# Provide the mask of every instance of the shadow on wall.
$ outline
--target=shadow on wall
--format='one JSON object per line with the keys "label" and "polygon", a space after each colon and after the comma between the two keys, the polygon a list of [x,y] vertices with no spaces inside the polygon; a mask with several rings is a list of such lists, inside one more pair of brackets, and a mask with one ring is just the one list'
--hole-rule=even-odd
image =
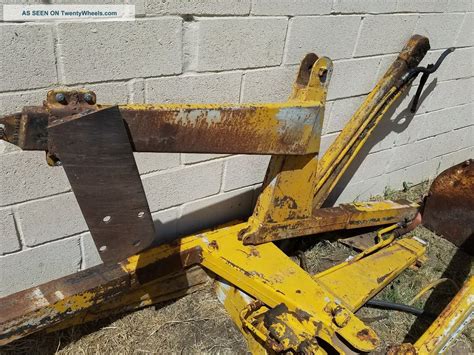
{"label": "shadow on wall", "polygon": [[[410,111],[412,99],[406,108],[394,117],[394,115],[399,105],[403,103],[408,94],[408,89],[405,94],[401,95],[392,107],[386,113],[379,124],[375,129],[348,168],[341,179],[338,183],[333,191],[329,196],[323,206],[324,207],[333,206],[337,200],[349,183],[354,174],[357,172],[364,160],[371,151],[373,147],[387,137],[391,132],[395,132],[398,134],[406,130],[416,114]],[[418,105],[418,109],[422,105],[424,101],[436,87],[437,83],[436,77],[429,85],[425,87],[419,100]],[[414,86],[412,89],[416,89]]]}
{"label": "shadow on wall", "polygon": [[228,198],[206,207],[189,212],[184,212],[181,218],[171,220],[163,223],[158,219],[154,220],[156,235],[155,246],[172,241],[191,234],[203,231],[234,220],[245,220],[251,215],[260,189],[256,188],[252,188],[241,192],[240,194],[235,194]]}

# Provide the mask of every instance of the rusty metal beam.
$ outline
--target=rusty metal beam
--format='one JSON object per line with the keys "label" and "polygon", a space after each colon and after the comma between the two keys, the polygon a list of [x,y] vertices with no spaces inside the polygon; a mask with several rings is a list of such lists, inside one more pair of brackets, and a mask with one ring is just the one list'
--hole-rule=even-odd
{"label": "rusty metal beam", "polygon": [[[134,151],[141,152],[231,153],[300,155],[318,152],[322,122],[321,102],[317,101],[304,102],[295,101],[285,103],[241,105],[119,105],[118,109],[127,128]],[[54,112],[48,107],[25,107],[22,113],[1,118],[0,120],[5,126],[3,139],[26,150],[48,150],[48,133],[46,129],[47,118],[50,122],[53,115],[66,116],[71,113],[71,107],[55,107]],[[53,97],[61,92],[65,97],[92,94],[87,92],[63,92],[53,91],[48,95]],[[90,110],[104,109],[111,106],[105,105],[91,105]]]}
{"label": "rusty metal beam", "polygon": [[[0,345],[6,344],[14,340],[58,324],[64,321],[71,321],[75,317],[89,317],[88,314],[107,309],[107,304],[126,307],[133,306],[141,301],[133,296],[139,297],[149,290],[153,292],[150,299],[157,298],[170,291],[170,298],[177,292],[187,288],[178,283],[171,287],[169,280],[172,275],[176,275],[176,281],[182,276],[185,269],[202,261],[202,251],[200,247],[191,248],[181,252],[178,243],[173,243],[149,251],[145,254],[141,254],[133,269],[128,268],[121,264],[100,265],[11,295],[0,299]],[[195,279],[195,284],[200,283]]]}
{"label": "rusty metal beam", "polygon": [[259,244],[277,240],[292,238],[345,229],[353,229],[391,224],[401,222],[408,222],[412,220],[418,212],[419,206],[416,204],[406,200],[401,200],[395,201],[388,200],[384,201],[357,202],[349,204],[342,204],[336,207],[326,208],[317,208],[313,210],[313,214],[310,218],[302,219],[294,219],[280,223],[268,223],[262,224],[254,233],[248,233],[245,229],[241,232],[240,236],[244,244]]}

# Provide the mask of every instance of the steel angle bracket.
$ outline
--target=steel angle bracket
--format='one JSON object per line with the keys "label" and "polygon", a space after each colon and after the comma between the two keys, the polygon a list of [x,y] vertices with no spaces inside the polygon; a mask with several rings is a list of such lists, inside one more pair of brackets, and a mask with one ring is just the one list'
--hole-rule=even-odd
{"label": "steel angle bracket", "polygon": [[113,106],[105,109],[89,110],[52,121],[48,126],[49,146],[49,154],[59,159],[66,173],[85,219],[104,263],[118,262],[150,246],[155,236],[154,226],[144,190],[133,154],[132,148],[125,124],[117,107]]}

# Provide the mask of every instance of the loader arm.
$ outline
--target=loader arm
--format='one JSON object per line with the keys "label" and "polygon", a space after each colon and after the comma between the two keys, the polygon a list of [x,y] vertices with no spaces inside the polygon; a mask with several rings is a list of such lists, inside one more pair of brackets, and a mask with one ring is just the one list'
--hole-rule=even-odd
{"label": "loader arm", "polygon": [[[2,138],[26,150],[46,150],[49,164],[63,166],[98,249],[105,264],[1,299],[0,304],[7,312],[0,313],[0,344],[52,326],[89,319],[113,309],[132,308],[154,303],[163,295],[162,283],[170,282],[177,274],[181,280],[186,269],[198,264],[228,282],[225,291],[239,289],[247,295],[249,308],[240,309],[239,321],[251,339],[257,337],[267,350],[325,353],[328,345],[339,354],[350,348],[363,352],[375,350],[379,340],[373,329],[360,320],[353,312],[423,254],[425,247],[413,238],[393,243],[396,232],[354,259],[318,275],[309,275],[269,241],[313,234],[324,231],[395,223],[388,231],[396,229],[414,217],[418,206],[406,201],[359,203],[330,208],[318,208],[386,111],[416,78],[415,70],[429,48],[428,38],[414,35],[342,134],[322,159],[318,157],[326,95],[332,71],[331,59],[310,54],[303,59],[289,100],[284,103],[238,105],[99,105],[92,91],[51,90],[42,107],[24,107],[23,112],[0,119]],[[150,212],[133,156],[133,151],[165,152],[271,154],[272,158],[253,214],[248,221],[233,223],[152,248],[151,244],[155,238]],[[357,293],[349,294],[343,282],[360,278],[364,280],[357,287]],[[251,320],[254,316],[265,320],[253,329]],[[171,282],[176,293],[189,285],[180,286]],[[380,263],[369,274],[366,269],[375,262]],[[387,258],[378,258],[376,252],[380,249]]]}

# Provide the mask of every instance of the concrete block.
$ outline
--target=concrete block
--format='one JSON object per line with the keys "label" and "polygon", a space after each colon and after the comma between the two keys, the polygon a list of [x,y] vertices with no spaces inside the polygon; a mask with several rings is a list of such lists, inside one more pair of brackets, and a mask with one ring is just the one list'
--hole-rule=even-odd
{"label": "concrete block", "polygon": [[473,104],[468,104],[466,105],[458,106],[431,112],[416,117],[414,124],[411,128],[414,132],[414,140],[421,140],[430,137],[434,137],[447,132],[473,124]]}
{"label": "concrete block", "polygon": [[387,13],[396,12],[397,4],[397,0],[387,0],[383,1],[375,0],[334,0],[333,11],[335,13],[360,13],[364,14],[369,13]]}
{"label": "concrete block", "polygon": [[328,134],[327,133],[327,132],[329,121],[329,117],[331,113],[332,108],[334,103],[334,101],[326,101],[325,107],[324,109],[323,120],[322,135]]}
{"label": "concrete block", "polygon": [[162,172],[146,175],[142,179],[151,211],[153,212],[180,205],[180,204],[208,196],[218,193],[221,185],[222,165],[221,161],[215,161],[191,166],[173,171]]}
{"label": "concrete block", "polygon": [[466,160],[474,157],[474,146],[467,148],[458,151],[443,155],[441,158],[441,161],[439,169],[439,173],[449,168]]}
{"label": "concrete block", "polygon": [[270,158],[269,156],[247,155],[239,155],[227,159],[224,171],[223,186],[224,191],[230,191],[242,187],[257,184],[263,182]]}
{"label": "concrete block", "polygon": [[21,249],[21,244],[20,246],[18,231],[17,231],[14,219],[13,212],[11,209],[0,209],[0,255],[17,251]]}
{"label": "concrete block", "polygon": [[58,23],[58,45],[59,67],[63,83],[68,84],[116,80],[138,77],[146,77],[180,73],[182,68],[181,57],[182,19],[169,17],[157,19],[140,19],[133,21],[108,21],[68,22]]}
{"label": "concrete block", "polygon": [[336,133],[327,134],[322,136],[321,139],[319,156],[322,157],[327,150],[333,142],[336,137],[338,136],[339,132],[334,132]]}
{"label": "concrete block", "polygon": [[19,92],[14,92],[0,93],[0,115],[4,115],[13,113],[21,111],[24,106],[28,106],[30,105],[34,106],[38,105],[42,105],[42,102],[46,97],[47,90],[42,89],[38,90]]}
{"label": "concrete block", "polygon": [[197,74],[187,74],[182,76],[151,79],[145,80],[146,100],[147,103],[222,103],[226,102],[231,103],[236,103],[239,101],[241,80],[241,73]]}
{"label": "concrete block", "polygon": [[474,8],[474,4],[472,0],[449,0],[448,4],[447,9],[450,12],[463,12],[472,11]]}
{"label": "concrete block", "polygon": [[10,91],[43,87],[57,83],[56,66],[54,52],[53,27],[47,24],[16,24],[6,23],[1,25],[0,38],[0,48],[2,48],[0,71],[0,91]]}
{"label": "concrete block", "polygon": [[209,154],[189,153],[186,153],[182,154],[183,163],[187,165],[205,161],[219,158],[227,156],[226,154]]}
{"label": "concrete block", "polygon": [[385,175],[385,178],[387,182],[386,185],[387,190],[400,190],[403,188],[403,184],[405,181],[405,169],[398,169],[400,170],[393,171]]}
{"label": "concrete block", "polygon": [[474,125],[459,129],[439,135],[431,139],[431,145],[429,150],[427,154],[427,158],[431,159],[442,156],[446,154],[467,148],[469,148],[473,146],[474,129]]}
{"label": "concrete block", "polygon": [[140,79],[133,79],[128,82],[129,98],[128,102],[131,103],[145,103],[145,83],[144,79],[138,78]]}
{"label": "concrete block", "polygon": [[410,166],[404,169],[404,177],[403,181],[412,184],[416,184],[427,180],[432,179],[437,176],[437,172],[440,164],[440,157],[435,159],[430,160],[414,165]]}
{"label": "concrete block", "polygon": [[329,84],[328,97],[331,100],[344,97],[364,95],[371,91],[375,85],[376,81],[377,69],[379,64],[380,58],[374,57],[369,58],[365,58],[336,61],[334,64],[334,69],[331,80]]}
{"label": "concrete block", "polygon": [[284,60],[285,64],[299,64],[307,53],[313,52],[319,56],[327,56],[334,60],[342,58],[351,58],[358,33],[359,26],[361,22],[361,16],[335,16],[313,17],[295,17],[290,20],[287,38],[287,43]]}
{"label": "concrete block", "polygon": [[380,57],[379,67],[378,68],[376,78],[377,81],[381,79],[392,64],[397,58],[399,54],[391,54]]}
{"label": "concrete block", "polygon": [[408,143],[412,143],[416,141],[416,127],[418,127],[417,122],[419,115],[415,115],[410,111],[412,98],[417,88],[412,86],[404,96],[400,99],[389,109],[373,132],[367,143],[372,145],[371,152],[378,151],[391,148],[393,146],[400,146]]}
{"label": "concrete block", "polygon": [[331,12],[332,2],[331,0],[281,0],[277,1],[267,0],[253,0],[251,12],[254,15],[285,15],[289,16],[308,15],[319,15],[328,14]]}
{"label": "concrete block", "polygon": [[473,46],[474,44],[474,13],[470,12],[465,14],[465,17],[463,22],[459,33],[455,43],[457,47],[462,47]]}
{"label": "concrete block", "polygon": [[80,245],[82,253],[82,257],[81,270],[83,270],[99,265],[103,263],[101,259],[100,255],[89,231],[80,236]]}
{"label": "concrete block", "polygon": [[207,18],[198,20],[199,31],[197,40],[194,44],[197,48],[196,71],[212,71],[259,67],[280,65],[282,57],[288,21],[285,17],[267,17],[263,18],[253,17],[251,18]]}
{"label": "concrete block", "polygon": [[397,11],[400,12],[444,12],[447,10],[448,0],[434,0],[436,1],[428,0],[397,0]]}
{"label": "concrete block", "polygon": [[415,33],[426,36],[430,39],[430,45],[432,50],[440,48],[447,48],[453,46],[458,32],[464,16],[464,14],[428,14],[424,15],[421,15],[415,27]]}
{"label": "concrete block", "polygon": [[296,66],[292,66],[288,67],[275,68],[267,69],[263,69],[248,71],[243,74],[242,94],[241,101],[244,102],[283,102],[287,101],[292,89],[293,84],[296,78],[298,67]]}
{"label": "concrete block", "polygon": [[35,201],[25,203],[18,206],[18,220],[22,231],[25,244],[30,247],[83,232],[88,230],[88,228],[76,199],[73,193],[67,193]]}
{"label": "concrete block", "polygon": [[474,102],[472,103],[456,107],[448,111],[451,116],[446,116],[452,118],[453,122],[453,126],[455,129],[460,128],[466,127],[474,124],[474,119],[473,121],[474,113]]}
{"label": "concrete block", "polygon": [[388,150],[381,151],[369,154],[365,156],[357,169],[353,165],[349,168],[351,171],[355,170],[350,181],[351,185],[368,179],[383,175],[385,173],[389,163],[390,163],[392,156],[392,152],[389,148]]}
{"label": "concrete block", "polygon": [[421,141],[416,142],[412,144],[408,144],[391,149],[392,153],[392,157],[387,168],[387,172],[391,172],[413,165],[418,164],[426,160],[427,160],[428,152],[431,148],[433,138],[429,138]]}
{"label": "concrete block", "polygon": [[12,144],[5,142],[7,141],[0,140],[0,156],[3,154],[13,153],[14,152],[18,153],[22,150],[18,147]]}
{"label": "concrete block", "polygon": [[248,217],[251,213],[254,190],[254,187],[240,189],[184,204],[182,208],[182,215],[178,222],[178,232],[182,235],[199,231],[203,229],[214,227],[220,224],[236,219],[242,219]]}
{"label": "concrete block", "polygon": [[[450,80],[455,79],[459,79],[465,77],[470,77],[474,76],[474,47],[469,47],[467,48],[458,48],[446,58],[441,67],[434,73],[437,78],[442,81]],[[439,51],[439,55],[443,51]],[[434,60],[430,62],[431,64]]]}
{"label": "concrete block", "polygon": [[400,15],[391,15],[367,16],[362,21],[360,33],[354,53],[355,56],[362,56],[382,54],[397,53],[403,48],[413,33],[418,17],[417,15]]}
{"label": "concrete block", "polygon": [[469,78],[464,78],[456,80],[452,80],[438,83],[433,90],[422,104],[421,107],[422,110],[428,112],[473,102],[474,100],[474,77]]}
{"label": "concrete block", "polygon": [[128,101],[129,92],[127,82],[114,82],[110,83],[90,84],[85,84],[73,87],[73,88],[90,90],[96,93],[97,98],[97,102],[101,104],[126,104]]}
{"label": "concrete block", "polygon": [[[369,179],[356,183],[345,186],[335,200],[334,205],[342,203],[348,203],[356,201],[364,201],[369,199],[374,196],[379,195],[383,195],[384,190],[386,186],[386,180],[377,177],[375,178]],[[328,202],[334,200],[334,194],[328,198]],[[335,191],[339,191],[336,189],[340,189],[343,187],[336,187]]]}
{"label": "concrete block", "polygon": [[140,174],[145,174],[157,171],[165,170],[179,166],[180,160],[179,153],[134,153],[135,160],[137,164],[138,168]]}
{"label": "concrete block", "polygon": [[177,238],[177,225],[179,218],[179,214],[180,208],[176,207],[154,213],[152,215],[154,222],[155,229],[156,235],[155,244],[157,245],[169,242]]}
{"label": "concrete block", "polygon": [[0,289],[0,297],[4,297],[10,294],[44,283],[76,272],[80,269],[81,259],[80,242],[78,237],[74,237],[58,241],[34,248],[24,250],[20,252],[0,257]]}
{"label": "concrete block", "polygon": [[173,0],[166,0],[160,1],[150,0],[146,0],[145,10],[147,14],[152,15],[174,14],[181,15],[245,15],[249,14],[251,0],[195,0],[191,1]]}
{"label": "concrete block", "polygon": [[358,96],[338,100],[334,101],[328,118],[328,122],[326,130],[326,133],[331,133],[341,131],[352,116],[357,110],[364,100],[366,96]]}
{"label": "concrete block", "polygon": [[30,200],[63,192],[70,190],[70,186],[63,169],[59,167],[51,167],[47,165],[44,152],[35,151],[0,154],[0,175],[2,179],[0,186],[0,206],[3,206]]}

